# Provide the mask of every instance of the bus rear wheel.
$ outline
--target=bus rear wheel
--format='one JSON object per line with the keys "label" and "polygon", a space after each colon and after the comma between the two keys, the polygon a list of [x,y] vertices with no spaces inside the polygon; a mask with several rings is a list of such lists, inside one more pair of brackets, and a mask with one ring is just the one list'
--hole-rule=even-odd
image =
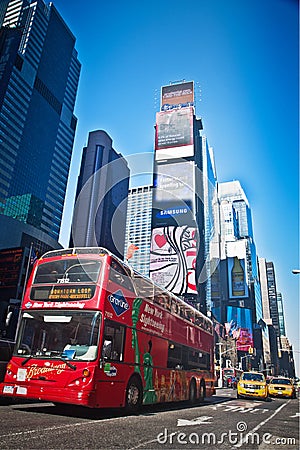
{"label": "bus rear wheel", "polygon": [[191,404],[195,404],[196,400],[196,384],[194,379],[192,379],[190,384],[189,393],[189,403]]}
{"label": "bus rear wheel", "polygon": [[125,407],[128,412],[137,412],[139,409],[142,403],[142,386],[140,380],[136,377],[132,377],[129,381],[126,390],[126,403]]}
{"label": "bus rear wheel", "polygon": [[202,403],[203,403],[205,398],[206,392],[205,383],[202,381],[201,380],[199,391],[199,402]]}

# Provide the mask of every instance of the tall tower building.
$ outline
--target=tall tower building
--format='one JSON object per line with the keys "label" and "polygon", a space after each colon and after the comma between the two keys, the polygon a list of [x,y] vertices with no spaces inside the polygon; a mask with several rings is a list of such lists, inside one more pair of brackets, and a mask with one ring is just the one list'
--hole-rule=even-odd
{"label": "tall tower building", "polygon": [[122,259],[124,258],[124,253],[129,177],[130,173],[125,159],[113,149],[111,137],[104,131],[98,130],[89,133],[88,144],[83,150],[80,173],[78,180],[72,227],[71,246],[91,247],[98,246],[104,247]]}
{"label": "tall tower building", "polygon": [[272,323],[274,327],[276,332],[276,336],[278,337],[280,336],[279,321],[278,305],[277,298],[276,279],[275,275],[275,271],[273,262],[266,262],[267,277],[268,287],[268,292],[269,302],[270,314],[272,321]]}
{"label": "tall tower building", "polygon": [[204,164],[204,151],[201,133],[203,121],[195,116],[194,103],[194,82],[183,82],[162,86],[161,99],[161,111],[156,113],[155,152],[153,192],[152,233],[150,259],[150,276],[153,281],[193,304],[205,313],[207,309],[206,299],[207,269],[205,262],[206,249],[204,240],[205,230],[205,202],[204,195],[209,196],[204,191],[204,178],[207,178],[207,170],[208,164]]}
{"label": "tall tower building", "polygon": [[[279,336],[279,324],[278,313],[277,316],[277,321],[273,322],[274,318],[274,306],[273,309],[273,314],[271,313],[270,300],[270,294],[274,305],[274,300],[275,296],[277,304],[277,297],[275,279],[275,273],[273,269],[273,263],[269,263],[263,258],[258,258],[259,274],[261,289],[263,312],[263,320],[268,325],[269,341],[264,348],[265,356],[265,360],[267,368],[270,372],[268,373],[273,375],[278,373],[279,364],[278,351],[280,347]],[[276,303],[276,310],[278,311]]]}
{"label": "tall tower building", "polygon": [[152,196],[152,186],[146,185],[129,189],[128,201],[127,218],[126,230],[125,249],[124,253],[127,258],[130,265],[136,270],[145,276],[149,276],[150,253],[151,233]]}
{"label": "tall tower building", "polygon": [[277,302],[278,310],[279,328],[280,336],[286,336],[285,324],[284,311],[282,294],[279,292],[277,292]]}
{"label": "tall tower building", "polygon": [[239,338],[237,342],[237,350],[248,352],[249,348],[255,346],[256,350],[256,357],[253,365],[260,370],[263,366],[264,361],[263,352],[263,341],[268,342],[268,328],[263,319],[263,310],[258,270],[256,248],[254,240],[251,213],[248,199],[239,181],[218,183],[218,193],[220,205],[221,241],[221,260],[220,264],[222,291],[222,301],[214,300],[214,313],[222,322],[233,323],[242,330],[246,330],[248,345],[241,345],[243,339]]}
{"label": "tall tower building", "polygon": [[33,242],[36,249],[42,252],[49,248],[57,247],[58,243],[68,175],[77,120],[74,114],[74,109],[81,66],[78,60],[75,45],[75,38],[52,3],[47,4],[42,0],[10,0],[1,2],[0,13],[0,141],[0,248],[28,246]]}

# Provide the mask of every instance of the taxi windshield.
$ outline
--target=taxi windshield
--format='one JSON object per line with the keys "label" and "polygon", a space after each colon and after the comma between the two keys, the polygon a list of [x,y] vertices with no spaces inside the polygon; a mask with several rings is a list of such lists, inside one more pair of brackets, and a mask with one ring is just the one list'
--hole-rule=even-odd
{"label": "taxi windshield", "polygon": [[263,382],[265,381],[265,379],[263,375],[258,373],[243,373],[242,376],[242,380],[250,381],[254,381]]}
{"label": "taxi windshield", "polygon": [[100,313],[93,311],[39,311],[24,312],[22,317],[16,345],[14,351],[14,356],[21,356],[27,358],[36,358],[59,359],[63,358],[77,360],[93,360],[97,357],[97,352],[100,324]]}
{"label": "taxi windshield", "polygon": [[288,379],[272,379],[271,384],[277,384],[286,385],[290,385],[292,384],[290,380]]}

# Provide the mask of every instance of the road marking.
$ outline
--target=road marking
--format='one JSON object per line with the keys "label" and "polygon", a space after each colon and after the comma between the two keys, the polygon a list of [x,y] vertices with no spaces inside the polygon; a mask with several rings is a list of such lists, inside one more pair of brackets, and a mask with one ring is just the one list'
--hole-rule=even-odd
{"label": "road marking", "polygon": [[285,403],[283,403],[280,407],[275,410],[273,414],[263,421],[259,423],[256,427],[251,430],[252,431],[247,432],[246,436],[242,439],[240,440],[238,444],[234,445],[234,448],[238,448],[242,446],[248,440],[249,434],[250,436],[258,430],[269,421],[283,409],[283,407],[287,406],[288,402],[289,404],[291,400],[289,400]]}
{"label": "road marking", "polygon": [[212,423],[210,420],[209,422],[207,421],[213,418],[210,416],[201,416],[199,417],[191,420],[185,419],[178,419],[177,422],[177,426],[188,426],[197,425],[205,423],[205,424]]}
{"label": "road marking", "polygon": [[291,418],[295,418],[300,416],[300,413],[298,412],[292,416],[289,417]]}
{"label": "road marking", "polygon": [[218,409],[222,408],[224,412],[238,412],[242,414],[244,413],[257,414],[263,414],[269,411],[269,409],[265,408],[257,408],[254,406],[258,406],[263,402],[255,402],[257,403],[249,402],[244,403],[242,402],[237,402],[237,404],[230,405],[224,404],[215,405],[211,406],[212,409],[216,411]]}

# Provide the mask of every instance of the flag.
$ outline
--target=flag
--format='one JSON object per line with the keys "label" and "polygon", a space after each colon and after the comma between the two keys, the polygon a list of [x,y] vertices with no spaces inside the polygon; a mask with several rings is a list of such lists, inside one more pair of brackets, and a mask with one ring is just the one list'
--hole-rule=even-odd
{"label": "flag", "polygon": [[37,252],[35,251],[33,247],[31,247],[30,260],[30,265],[33,265],[37,259]]}
{"label": "flag", "polygon": [[127,252],[126,259],[128,260],[134,256],[135,251],[139,249],[140,248],[133,244],[130,244],[127,250]]}

